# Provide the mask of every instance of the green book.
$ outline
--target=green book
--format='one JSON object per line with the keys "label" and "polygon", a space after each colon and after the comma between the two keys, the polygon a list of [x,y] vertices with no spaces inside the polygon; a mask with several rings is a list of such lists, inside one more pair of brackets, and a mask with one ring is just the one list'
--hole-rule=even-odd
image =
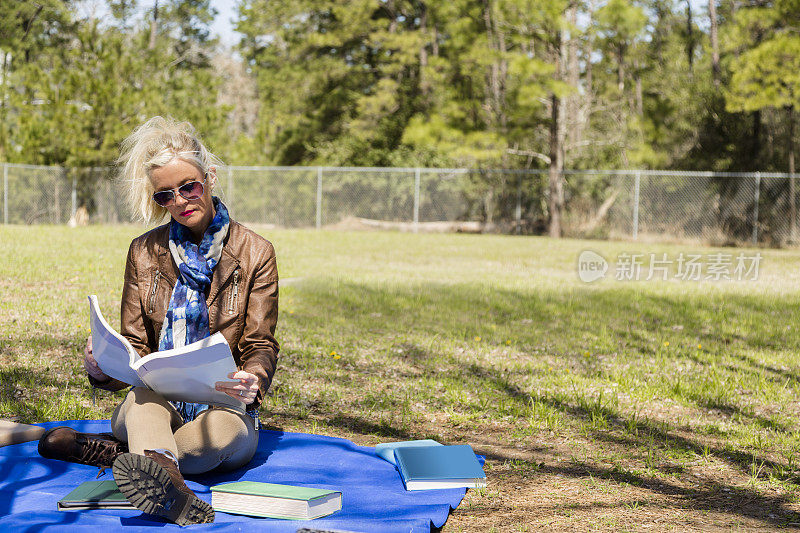
{"label": "green book", "polygon": [[271,518],[305,520],[313,519],[329,515],[341,509],[342,492],[306,487],[247,481],[242,481],[218,485],[210,487],[212,494],[212,506],[214,510],[228,513]]}
{"label": "green book", "polygon": [[57,502],[57,510],[63,510],[110,509],[136,509],[125,497],[119,490],[114,480],[109,480],[98,480],[86,481],[73,490]]}

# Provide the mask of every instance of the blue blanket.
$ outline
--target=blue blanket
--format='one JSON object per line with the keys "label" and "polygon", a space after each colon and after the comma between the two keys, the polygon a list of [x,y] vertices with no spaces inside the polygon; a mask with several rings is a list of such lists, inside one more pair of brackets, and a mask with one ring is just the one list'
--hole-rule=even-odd
{"label": "blue blanket", "polygon": [[[210,503],[211,497],[209,487],[219,483],[244,480],[289,484],[342,491],[342,509],[334,514],[312,521],[294,521],[256,518],[217,512],[215,523],[192,526],[192,530],[293,532],[302,527],[369,532],[430,532],[431,526],[442,527],[451,509],[457,507],[465,493],[465,489],[406,491],[394,466],[375,455],[374,448],[359,446],[348,440],[317,435],[261,430],[256,455],[246,468],[222,474],[210,474],[187,477],[187,485],[201,498]],[[0,531],[23,531],[30,532],[68,530],[115,531],[122,525],[129,531],[183,530],[177,526],[136,510],[56,511],[56,502],[79,484],[95,478],[98,468],[42,458],[38,455],[36,441],[0,448]],[[110,432],[109,421],[67,421],[40,424],[47,428],[64,425],[86,432]]]}

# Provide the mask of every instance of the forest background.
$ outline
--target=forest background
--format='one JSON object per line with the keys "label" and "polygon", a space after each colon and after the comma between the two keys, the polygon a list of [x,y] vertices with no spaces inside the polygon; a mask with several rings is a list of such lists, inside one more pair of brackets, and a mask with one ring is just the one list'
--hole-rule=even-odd
{"label": "forest background", "polygon": [[709,1],[707,5],[674,0],[454,0],[443,2],[392,0],[306,0],[290,2],[243,0],[236,4],[234,26],[242,40],[222,47],[209,28],[217,13],[208,0],[108,0],[105,15],[86,14],[79,2],[67,0],[1,1],[0,6],[0,161],[73,167],[105,166],[113,163],[120,141],[138,124],[157,113],[191,120],[214,152],[230,165],[417,166],[550,170],[548,197],[553,214],[563,202],[563,169],[601,168],[795,172],[796,112],[800,102],[800,0]]}

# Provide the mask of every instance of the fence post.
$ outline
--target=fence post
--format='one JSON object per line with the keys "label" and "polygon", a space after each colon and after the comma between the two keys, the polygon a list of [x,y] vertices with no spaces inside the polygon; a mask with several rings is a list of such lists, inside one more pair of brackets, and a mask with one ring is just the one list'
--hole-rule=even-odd
{"label": "fence post", "polygon": [[518,177],[519,175],[517,186],[517,194],[515,210],[515,233],[520,235],[521,231],[521,200],[522,188],[523,174],[519,172]]}
{"label": "fence post", "polygon": [[4,207],[3,210],[4,224],[7,225],[8,223],[8,165],[4,163],[3,168],[3,203]]}
{"label": "fence post", "polygon": [[793,245],[797,240],[796,230],[797,226],[796,222],[797,220],[796,198],[795,185],[795,179],[794,166],[793,163],[789,176],[789,188],[790,220],[790,241]]}
{"label": "fence post", "polygon": [[794,244],[797,240],[796,231],[797,211],[796,206],[795,175],[793,165],[789,174],[789,195],[790,217],[790,243]]}
{"label": "fence post", "polygon": [[760,189],[761,173],[756,171],[755,176],[755,182],[754,201],[753,216],[752,239],[752,244],[757,246],[758,240],[758,228],[759,206]]}
{"label": "fence post", "polygon": [[418,232],[419,220],[420,179],[420,168],[416,167],[415,170],[414,197],[413,210],[413,230],[416,234]]}
{"label": "fence post", "polygon": [[316,229],[320,229],[322,224],[322,168],[317,166],[317,177],[316,200]]}
{"label": "fence post", "polygon": [[233,196],[234,192],[233,175],[233,171],[230,165],[227,168],[227,177],[228,181],[227,186],[228,189],[227,194],[227,203],[230,209],[233,210]]}
{"label": "fence post", "polygon": [[635,172],[634,189],[633,219],[632,232],[632,237],[635,241],[638,237],[639,213],[640,191],[640,172]]}
{"label": "fence post", "polygon": [[[60,170],[56,179],[55,177],[53,196],[54,194],[52,211],[48,206],[47,214],[50,215],[51,223],[56,223],[54,219],[60,217],[61,201],[61,188],[62,182],[66,185],[67,175],[67,171],[66,167],[58,167]],[[55,212],[55,215],[51,214]]]}
{"label": "fence post", "polygon": [[71,197],[71,218],[74,219],[76,215],[77,207],[77,177],[73,176],[72,184]]}

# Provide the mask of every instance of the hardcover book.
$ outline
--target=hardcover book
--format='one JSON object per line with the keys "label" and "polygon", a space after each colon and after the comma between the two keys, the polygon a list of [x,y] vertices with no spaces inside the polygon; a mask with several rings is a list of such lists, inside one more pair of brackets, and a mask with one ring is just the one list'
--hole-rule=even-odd
{"label": "hardcover book", "polygon": [[456,488],[480,488],[486,486],[486,476],[470,445],[451,445],[449,446],[402,447],[395,449],[395,456],[399,472],[407,490],[445,489]]}
{"label": "hardcover book", "polygon": [[341,509],[342,492],[315,488],[248,481],[242,481],[212,486],[212,507],[217,511],[229,513],[271,518],[307,520],[329,515]]}
{"label": "hardcover book", "polygon": [[417,440],[385,443],[381,443],[375,446],[375,454],[396,466],[396,462],[394,452],[397,448],[404,447],[435,446],[439,446],[443,445],[432,439],[425,439],[423,440]]}
{"label": "hardcover book", "polygon": [[224,336],[218,332],[211,336],[183,347],[169,350],[159,351],[140,357],[128,340],[110,327],[100,311],[96,295],[89,296],[93,355],[101,370],[107,375],[130,385],[150,388],[169,400],[229,406],[244,412],[244,403],[216,389],[215,382],[227,380],[229,374],[238,370],[230,348]]}
{"label": "hardcover book", "polygon": [[112,478],[111,480],[98,480],[86,481],[77,487],[57,502],[57,509],[63,511],[95,509],[136,509],[125,497],[119,490],[115,482]]}

